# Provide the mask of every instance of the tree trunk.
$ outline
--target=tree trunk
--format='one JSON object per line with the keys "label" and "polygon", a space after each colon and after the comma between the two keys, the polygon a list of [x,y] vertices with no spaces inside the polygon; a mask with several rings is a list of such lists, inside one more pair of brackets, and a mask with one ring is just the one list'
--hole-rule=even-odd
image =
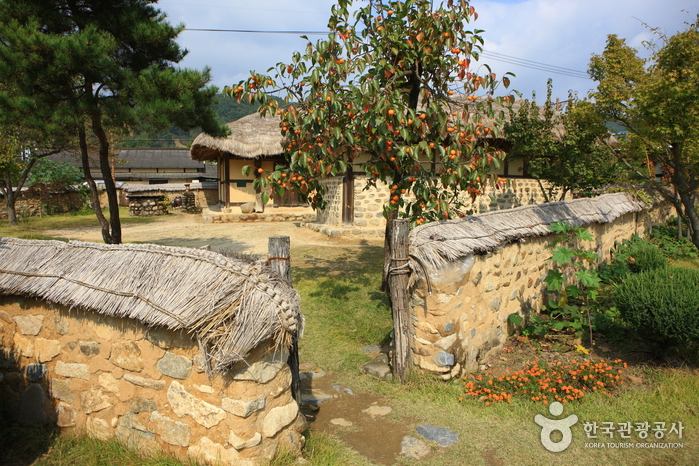
{"label": "tree trunk", "polygon": [[[269,266],[283,278],[289,286],[293,286],[292,282],[290,260],[290,236],[275,236],[269,238],[268,246],[269,262]],[[298,340],[298,330],[292,335],[292,345],[289,352],[289,357],[287,362],[291,371],[292,379],[291,387],[292,395],[299,405],[301,404],[300,389],[300,378]]]}
{"label": "tree trunk", "polygon": [[408,302],[408,284],[410,271],[408,267],[408,245],[409,221],[405,219],[398,219],[393,221],[390,240],[392,254],[388,274],[388,285],[391,298],[392,311],[394,324],[394,345],[392,361],[394,380],[406,383],[410,367],[410,346],[411,340],[409,307]]}
{"label": "tree trunk", "polygon": [[4,188],[4,195],[8,218],[8,222],[10,226],[17,226],[18,222],[15,205],[16,205],[16,197],[14,192],[11,186]]}
{"label": "tree trunk", "polygon": [[100,115],[96,113],[92,113],[92,125],[93,131],[99,142],[99,161],[108,201],[108,207],[110,216],[109,223],[111,229],[111,233],[107,232],[103,229],[103,238],[106,244],[121,244],[121,229],[119,209],[119,202],[116,190],[116,186],[111,172],[109,152],[110,146],[108,138],[102,124]]}
{"label": "tree trunk", "polygon": [[696,194],[692,191],[684,193],[680,193],[681,201],[684,207],[684,212],[688,222],[687,228],[688,230],[688,235],[691,239],[692,243],[699,249],[699,217],[696,210]]}
{"label": "tree trunk", "polygon": [[102,211],[100,201],[98,189],[90,170],[88,154],[89,155],[84,128],[79,128],[79,142],[83,172],[90,189],[91,197],[91,206],[101,226],[103,239],[110,234],[110,226]]}

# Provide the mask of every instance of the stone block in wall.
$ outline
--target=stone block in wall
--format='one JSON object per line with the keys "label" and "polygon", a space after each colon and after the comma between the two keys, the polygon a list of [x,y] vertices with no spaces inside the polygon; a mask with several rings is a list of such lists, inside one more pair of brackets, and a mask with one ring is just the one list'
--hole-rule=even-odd
{"label": "stone block in wall", "polygon": [[161,380],[143,377],[130,373],[126,373],[123,377],[124,380],[132,384],[140,387],[145,388],[156,390],[163,390],[167,387],[167,383],[165,380]]}
{"label": "stone block in wall", "polygon": [[144,366],[140,350],[134,342],[121,342],[113,345],[111,354],[108,360],[115,365],[129,371],[138,372],[142,371]]}
{"label": "stone block in wall", "polygon": [[14,319],[17,324],[22,335],[31,335],[36,336],[40,331],[43,325],[44,315],[28,315],[26,316],[18,316],[14,318]]}
{"label": "stone block in wall", "polygon": [[181,384],[176,381],[172,381],[167,393],[167,398],[173,410],[178,417],[190,416],[199,424],[207,428],[210,428],[218,424],[226,418],[227,414],[223,409],[199,399],[188,392]]}
{"label": "stone block in wall", "polygon": [[168,351],[158,363],[156,367],[163,375],[178,379],[186,379],[190,376],[192,368],[192,360],[183,356],[176,355]]}
{"label": "stone block in wall", "polygon": [[117,440],[128,448],[132,449],[144,454],[152,454],[159,450],[159,447],[154,434],[148,431],[145,425],[141,423],[134,413],[127,412],[120,420],[115,432],[114,436]]}
{"label": "stone block in wall", "polygon": [[249,400],[241,400],[224,397],[221,406],[224,410],[239,417],[246,418],[256,412],[264,409],[266,403],[264,397],[260,395],[257,399]]}
{"label": "stone block in wall", "polygon": [[284,406],[273,408],[265,415],[262,426],[263,430],[263,435],[268,438],[273,437],[281,430],[285,427],[289,425],[297,419],[299,412],[297,401],[293,401]]}
{"label": "stone block in wall", "polygon": [[157,411],[151,412],[150,421],[153,426],[153,432],[161,436],[162,440],[168,444],[183,447],[188,447],[190,443],[191,430],[188,425],[174,420],[162,415],[162,414]]}

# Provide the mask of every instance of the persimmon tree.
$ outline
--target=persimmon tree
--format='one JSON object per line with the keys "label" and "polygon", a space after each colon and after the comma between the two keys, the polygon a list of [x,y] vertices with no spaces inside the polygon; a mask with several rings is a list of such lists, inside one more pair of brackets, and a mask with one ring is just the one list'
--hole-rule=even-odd
{"label": "persimmon tree", "polygon": [[[465,213],[470,198],[478,195],[489,178],[492,166],[497,165],[504,154],[488,146],[489,136],[498,136],[505,114],[493,104],[504,102],[493,95],[500,84],[509,85],[508,75],[499,81],[486,64],[475,70],[470,66],[482,50],[482,31],[467,27],[478,15],[467,1],[449,1],[434,7],[429,0],[375,1],[353,11],[352,0],[341,0],[331,9],[328,38],[313,43],[309,40],[304,51],[292,54],[291,63],[279,63],[265,74],[252,72],[248,79],[223,91],[237,98],[261,103],[261,113],[276,112],[281,118],[281,131],[286,139],[286,164],[269,172],[259,171],[254,187],[263,191],[271,187],[280,196],[290,188],[316,209],[324,206],[326,189],[321,180],[360,167],[366,174],[368,187],[383,181],[390,186],[391,199],[385,207],[387,217],[405,216],[415,224],[451,218]],[[269,97],[277,92],[285,97],[287,105],[280,105]]]}
{"label": "persimmon tree", "polygon": [[[631,173],[673,203],[679,216],[687,222],[693,243],[699,247],[699,218],[696,208],[699,171],[699,16],[697,22],[688,25],[686,30],[669,37],[656,30],[657,44],[647,44],[653,55],[646,61],[638,56],[638,52],[615,35],[610,35],[603,53],[592,57],[589,68],[590,76],[598,82],[598,87],[591,94],[598,112],[607,121],[613,122],[625,128],[626,132],[618,135],[619,143],[607,146]],[[660,166],[666,176],[660,179],[656,176],[656,166]]]}

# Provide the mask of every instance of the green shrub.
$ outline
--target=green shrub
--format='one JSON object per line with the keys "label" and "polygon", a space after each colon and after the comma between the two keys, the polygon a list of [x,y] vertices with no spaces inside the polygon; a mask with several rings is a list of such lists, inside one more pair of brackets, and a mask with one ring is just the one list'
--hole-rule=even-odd
{"label": "green shrub", "polygon": [[668,265],[668,260],[659,247],[635,235],[632,239],[623,241],[618,247],[618,251],[615,255],[614,262],[619,266],[626,268],[631,272],[638,273],[664,267]]}
{"label": "green shrub", "polygon": [[649,233],[648,239],[659,247],[663,253],[667,258],[672,260],[692,258],[697,258],[699,254],[696,247],[690,240],[685,237],[678,237],[677,219],[673,217],[669,219],[666,223],[652,228]]}
{"label": "green shrub", "polygon": [[614,300],[622,318],[641,335],[657,343],[688,347],[695,343],[699,343],[699,270],[666,266],[629,276],[615,289]]}

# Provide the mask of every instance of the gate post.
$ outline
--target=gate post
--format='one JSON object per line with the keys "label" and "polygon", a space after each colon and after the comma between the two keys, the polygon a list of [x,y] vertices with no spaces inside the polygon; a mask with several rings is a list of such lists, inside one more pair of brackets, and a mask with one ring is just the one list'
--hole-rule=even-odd
{"label": "gate post", "polygon": [[[268,245],[268,251],[269,257],[268,262],[269,266],[283,278],[289,286],[292,286],[290,259],[290,236],[274,236],[269,238]],[[292,336],[292,345],[289,351],[289,357],[287,362],[290,368],[292,377],[291,388],[293,397],[300,406],[301,401],[300,392],[300,376],[299,361],[298,338],[298,329]]]}
{"label": "gate post", "polygon": [[387,267],[388,275],[388,282],[394,325],[394,348],[392,360],[393,375],[395,380],[405,383],[410,369],[411,356],[410,351],[411,342],[410,319],[408,301],[408,284],[410,271],[408,262],[409,250],[408,245],[409,221],[405,219],[395,219],[391,229],[390,246],[390,262]]}

